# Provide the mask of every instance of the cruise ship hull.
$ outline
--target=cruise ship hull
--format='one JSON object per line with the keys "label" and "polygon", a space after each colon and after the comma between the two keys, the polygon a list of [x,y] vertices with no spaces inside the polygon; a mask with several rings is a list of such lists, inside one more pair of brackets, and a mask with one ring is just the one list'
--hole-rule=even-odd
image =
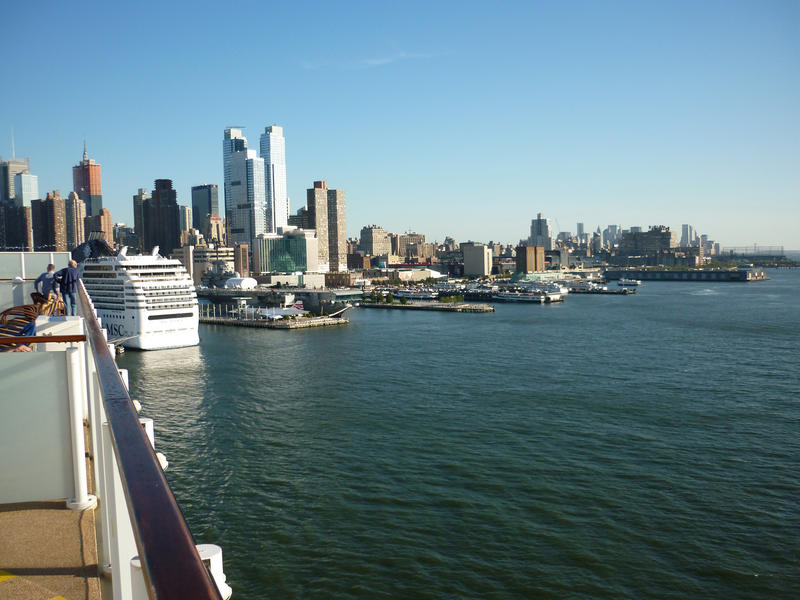
{"label": "cruise ship hull", "polygon": [[117,315],[101,310],[97,311],[104,328],[108,331],[109,341],[116,343],[130,349],[149,350],[155,350],[176,348],[192,346],[199,344],[197,308],[192,317],[175,318],[162,321],[167,327],[149,327],[148,314],[140,314],[128,315],[132,319],[130,324],[116,324]]}
{"label": "cruise ship hull", "polygon": [[158,256],[157,251],[150,255],[127,256],[127,250],[123,249],[118,256],[87,260],[82,266],[82,279],[102,325],[107,330],[109,341],[127,348],[146,350],[154,350],[192,346],[199,344],[198,326],[199,316],[197,300],[192,280],[179,261]]}

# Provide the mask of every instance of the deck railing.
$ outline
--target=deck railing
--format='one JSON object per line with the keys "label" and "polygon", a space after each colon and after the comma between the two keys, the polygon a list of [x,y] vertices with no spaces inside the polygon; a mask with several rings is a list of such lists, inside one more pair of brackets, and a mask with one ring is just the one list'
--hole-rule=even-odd
{"label": "deck railing", "polygon": [[[127,390],[85,288],[79,283],[79,314],[84,318],[90,351],[86,355],[87,404],[94,457],[94,473],[100,508],[98,551],[103,570],[110,571],[115,600],[127,598],[139,600],[138,590],[143,587],[151,600],[201,599],[221,599],[220,591],[200,555]],[[220,564],[211,568],[223,588],[229,590],[224,582]],[[139,564],[144,581],[136,581]],[[139,559],[130,567],[135,554]]]}

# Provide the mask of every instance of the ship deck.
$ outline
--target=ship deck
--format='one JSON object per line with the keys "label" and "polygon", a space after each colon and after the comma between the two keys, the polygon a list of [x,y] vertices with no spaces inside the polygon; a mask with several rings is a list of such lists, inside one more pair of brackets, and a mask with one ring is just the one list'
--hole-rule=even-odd
{"label": "ship deck", "polygon": [[0,505],[0,600],[97,600],[101,599],[98,572],[94,517],[94,510],[74,511],[66,508],[65,501],[55,501]]}
{"label": "ship deck", "polygon": [[[101,583],[99,572],[94,509],[78,511],[68,509],[64,500],[0,504],[0,600],[101,600]],[[87,474],[89,489],[93,490],[91,457],[87,457]]]}

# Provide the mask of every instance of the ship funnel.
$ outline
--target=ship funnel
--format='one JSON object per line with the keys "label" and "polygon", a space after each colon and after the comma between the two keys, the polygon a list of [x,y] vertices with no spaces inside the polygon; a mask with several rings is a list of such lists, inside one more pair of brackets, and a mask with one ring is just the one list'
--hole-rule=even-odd
{"label": "ship funnel", "polygon": [[154,257],[158,256],[159,250],[160,249],[159,246],[154,246],[151,255]]}

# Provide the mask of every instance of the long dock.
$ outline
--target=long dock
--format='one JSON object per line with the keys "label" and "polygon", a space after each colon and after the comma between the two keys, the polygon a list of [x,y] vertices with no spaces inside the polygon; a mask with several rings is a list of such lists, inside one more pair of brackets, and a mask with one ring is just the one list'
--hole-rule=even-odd
{"label": "long dock", "polygon": [[297,329],[343,325],[349,324],[349,320],[340,317],[336,318],[327,316],[290,319],[269,320],[265,319],[243,319],[227,317],[210,317],[200,316],[200,323],[244,327],[274,329]]}
{"label": "long dock", "polygon": [[703,282],[747,282],[764,281],[769,279],[764,270],[758,269],[715,270],[705,269],[674,270],[662,269],[609,269],[604,272],[605,280],[617,280],[623,278],[636,279],[646,281],[680,281]]}
{"label": "long dock", "polygon": [[495,308],[485,304],[449,303],[432,302],[400,304],[372,303],[363,302],[358,306],[366,308],[393,309],[400,310],[421,310],[447,312],[474,313],[482,313],[495,312]]}

